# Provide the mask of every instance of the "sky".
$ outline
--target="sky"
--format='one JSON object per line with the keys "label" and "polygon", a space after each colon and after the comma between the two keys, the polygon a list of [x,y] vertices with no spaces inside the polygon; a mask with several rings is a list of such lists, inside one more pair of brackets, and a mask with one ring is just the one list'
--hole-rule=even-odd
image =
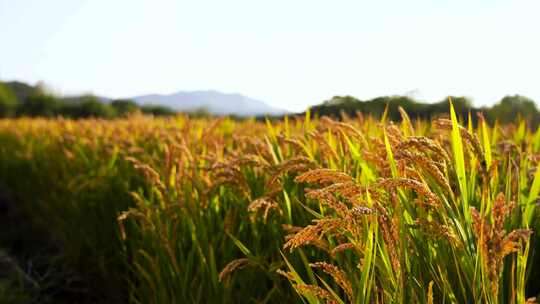
{"label": "sky", "polygon": [[521,94],[540,102],[540,0],[455,0],[361,1],[275,0],[269,1],[247,0],[176,0],[0,0],[0,80],[18,80],[33,83],[42,81],[59,94],[91,93],[116,98],[152,93],[213,89],[231,93],[236,92],[264,101],[271,105],[293,111],[299,111],[337,95],[351,95],[361,99],[394,94],[409,95],[423,101],[436,102],[448,95],[461,95],[471,97],[475,105],[490,105],[510,94]]}

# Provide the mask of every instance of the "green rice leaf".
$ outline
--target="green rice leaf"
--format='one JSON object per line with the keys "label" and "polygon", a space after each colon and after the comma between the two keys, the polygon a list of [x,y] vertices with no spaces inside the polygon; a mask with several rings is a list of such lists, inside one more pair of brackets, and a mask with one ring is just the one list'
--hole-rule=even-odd
{"label": "green rice leaf", "polygon": [[459,124],[456,115],[452,101],[450,97],[449,98],[450,110],[452,126],[451,137],[452,148],[453,152],[457,177],[461,194],[463,211],[466,216],[469,212],[468,196],[467,185],[467,181],[465,165],[465,156]]}

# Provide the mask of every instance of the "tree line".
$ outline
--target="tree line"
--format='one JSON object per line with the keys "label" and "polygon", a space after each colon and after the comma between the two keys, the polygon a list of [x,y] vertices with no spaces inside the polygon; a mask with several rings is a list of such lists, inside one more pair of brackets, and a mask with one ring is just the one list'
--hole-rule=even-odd
{"label": "tree line", "polygon": [[87,95],[72,97],[59,97],[47,91],[43,85],[31,86],[27,84],[19,82],[0,82],[0,117],[57,117],[59,116],[76,119],[93,117],[98,118],[112,118],[125,116],[135,112],[140,112],[157,116],[170,115],[174,115],[175,111],[167,107],[158,105],[139,105],[132,100],[124,99],[109,100],[105,101],[93,95]]}
{"label": "tree line", "polygon": [[[408,114],[411,119],[425,119],[430,120],[437,117],[447,115],[449,108],[448,97],[440,101],[433,103],[427,103],[419,102],[408,96],[389,96],[379,97],[363,101],[351,96],[335,96],[321,104],[310,108],[312,114],[320,116],[331,116],[339,118],[344,115],[353,116],[358,113],[367,114],[377,117],[382,117],[386,109],[388,119],[395,121],[401,120],[401,115],[398,107],[402,107]],[[538,126],[540,122],[540,113],[537,108],[535,102],[531,99],[521,95],[508,95],[503,98],[492,106],[488,107],[474,107],[471,100],[466,97],[458,96],[449,96],[452,100],[457,114],[467,122],[469,117],[475,124],[478,118],[478,113],[482,113],[488,122],[493,123],[496,121],[503,124],[515,122],[518,117],[521,117],[528,121],[532,126]]]}

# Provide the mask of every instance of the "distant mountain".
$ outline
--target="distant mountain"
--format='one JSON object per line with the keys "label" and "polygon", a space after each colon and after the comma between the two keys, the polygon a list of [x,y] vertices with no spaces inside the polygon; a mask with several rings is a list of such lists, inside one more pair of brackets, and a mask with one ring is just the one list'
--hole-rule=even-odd
{"label": "distant mountain", "polygon": [[182,91],[168,95],[156,94],[138,96],[130,98],[141,104],[153,104],[166,106],[178,111],[193,111],[203,109],[207,110],[210,114],[219,115],[227,115],[232,114],[242,116],[261,115],[265,114],[274,115],[285,114],[285,110],[272,107],[261,101],[244,96],[240,94],[232,93],[224,93],[213,90],[208,90],[204,91]]}

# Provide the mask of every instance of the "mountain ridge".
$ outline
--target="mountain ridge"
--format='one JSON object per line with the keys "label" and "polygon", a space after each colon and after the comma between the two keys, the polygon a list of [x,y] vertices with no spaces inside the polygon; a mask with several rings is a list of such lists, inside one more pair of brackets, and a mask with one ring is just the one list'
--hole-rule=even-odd
{"label": "mountain ridge", "polygon": [[268,114],[273,115],[285,114],[287,111],[269,105],[262,101],[237,93],[226,93],[211,89],[207,90],[179,91],[168,94],[149,94],[136,96],[129,98],[140,104],[151,104],[167,106],[178,111],[194,111],[203,109],[207,110],[210,114],[217,115],[236,115],[243,116]]}

